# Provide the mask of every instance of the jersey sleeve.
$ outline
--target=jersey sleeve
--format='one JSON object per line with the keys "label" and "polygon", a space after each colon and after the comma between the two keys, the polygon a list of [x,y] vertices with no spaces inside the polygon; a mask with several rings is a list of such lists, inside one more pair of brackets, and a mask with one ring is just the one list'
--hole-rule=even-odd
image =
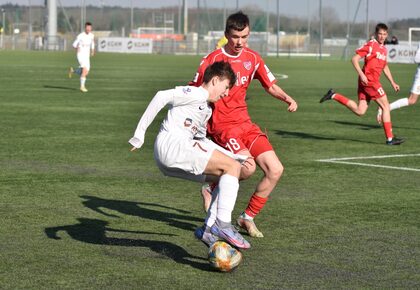
{"label": "jersey sleeve", "polygon": [[370,46],[368,41],[367,43],[366,43],[362,46],[359,48],[355,50],[355,53],[362,57],[364,57],[369,54],[371,53],[372,49],[371,44]]}
{"label": "jersey sleeve", "polygon": [[256,70],[254,78],[258,79],[263,87],[266,89],[270,88],[273,84],[275,84],[277,80],[271,72],[268,67],[260,56],[259,55],[257,59],[258,63],[256,65]]}
{"label": "jersey sleeve", "polygon": [[192,81],[188,83],[190,84],[189,85],[198,87],[199,86],[203,83],[203,79],[204,73],[206,69],[209,65],[209,62],[206,57],[201,60],[201,61],[197,71]]}
{"label": "jersey sleeve", "polygon": [[78,48],[80,41],[80,35],[78,35],[72,45],[74,49],[75,48]]}
{"label": "jersey sleeve", "polygon": [[138,124],[133,137],[129,141],[130,144],[137,148],[139,148],[143,145],[145,136],[145,132],[161,109],[167,105],[173,103],[174,95],[174,91],[172,88],[171,90],[159,91],[153,98],[146,109],[141,118]]}

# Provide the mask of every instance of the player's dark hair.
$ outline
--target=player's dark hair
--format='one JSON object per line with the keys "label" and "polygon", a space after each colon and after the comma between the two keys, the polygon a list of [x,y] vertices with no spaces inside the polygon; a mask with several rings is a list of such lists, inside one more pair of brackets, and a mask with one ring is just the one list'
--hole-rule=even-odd
{"label": "player's dark hair", "polygon": [[86,22],[85,24],[85,28],[87,26],[92,26],[92,23],[90,22]]}
{"label": "player's dark hair", "polygon": [[218,77],[223,80],[228,78],[229,82],[230,88],[232,88],[236,81],[236,77],[234,72],[229,63],[222,61],[218,62],[215,62],[206,68],[206,69],[203,76],[203,83],[209,83],[213,77],[217,76]]}
{"label": "player's dark hair", "polygon": [[382,23],[378,23],[375,28],[375,33],[377,33],[380,31],[378,30],[383,30],[388,31],[388,26],[386,24]]}
{"label": "player's dark hair", "polygon": [[241,11],[239,11],[235,13],[230,15],[226,20],[225,33],[229,33],[231,29],[238,31],[242,31],[247,27],[249,27],[249,20],[248,16]]}

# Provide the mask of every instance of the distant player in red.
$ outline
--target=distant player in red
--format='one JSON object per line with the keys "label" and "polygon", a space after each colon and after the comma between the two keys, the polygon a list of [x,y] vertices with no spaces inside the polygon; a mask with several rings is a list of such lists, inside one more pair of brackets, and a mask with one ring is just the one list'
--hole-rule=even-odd
{"label": "distant player in red", "polygon": [[[293,112],[297,110],[297,102],[278,86],[275,78],[258,53],[248,48],[247,43],[250,31],[248,17],[240,11],[229,16],[226,22],[225,35],[228,41],[224,47],[217,49],[203,58],[194,79],[191,84],[197,86],[201,85],[205,69],[211,64],[218,61],[224,61],[230,64],[237,77],[237,82],[227,96],[214,104],[213,114],[208,124],[208,133],[216,143],[227,148],[232,152],[252,156],[242,168],[240,178],[245,179],[251,176],[256,170],[256,163],[263,170],[264,176],[257,186],[249,202],[248,206],[240,216],[237,221],[240,226],[248,231],[251,236],[258,237],[264,236],[257,228],[253,220],[265,204],[271,192],[275,187],[283,172],[283,167],[272,147],[267,136],[257,125],[252,122],[247,110],[246,97],[247,89],[253,79],[258,79],[266,91],[274,97],[288,104],[288,111]],[[205,188],[202,190],[206,211],[209,205],[211,197],[211,189]]]}
{"label": "distant player in red", "polygon": [[[344,96],[335,92],[331,89],[321,98],[320,103],[332,99],[340,103],[357,115],[361,116],[365,114],[371,100],[376,102],[382,111],[382,121],[385,133],[387,145],[399,145],[405,141],[399,138],[395,138],[392,131],[392,126],[390,112],[390,107],[387,96],[380,82],[380,78],[382,71],[390,82],[395,91],[399,91],[399,85],[395,83],[387,63],[387,50],[384,43],[388,35],[388,27],[382,23],[378,23],[375,29],[375,37],[356,50],[356,54],[352,57],[352,63],[359,76],[358,83],[358,104]],[[363,57],[365,62],[363,69],[361,69],[359,62]]]}

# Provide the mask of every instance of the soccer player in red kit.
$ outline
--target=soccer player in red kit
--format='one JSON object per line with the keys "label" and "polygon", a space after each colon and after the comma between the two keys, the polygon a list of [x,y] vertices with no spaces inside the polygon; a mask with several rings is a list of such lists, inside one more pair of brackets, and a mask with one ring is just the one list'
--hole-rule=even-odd
{"label": "soccer player in red kit", "polygon": [[[333,99],[346,107],[358,116],[362,116],[366,113],[369,103],[372,100],[376,102],[382,111],[382,121],[386,139],[385,145],[398,145],[404,142],[404,140],[393,136],[390,112],[390,107],[387,96],[380,82],[380,78],[382,71],[390,82],[395,91],[399,91],[399,85],[395,83],[387,63],[387,50],[384,43],[388,35],[388,27],[382,23],[378,23],[375,29],[375,37],[356,50],[356,54],[352,57],[352,63],[359,76],[358,83],[358,104],[344,96],[335,92],[331,89],[321,98],[320,103]],[[363,57],[365,62],[363,69],[361,69],[359,62]]]}
{"label": "soccer player in red kit", "polygon": [[[256,170],[256,163],[263,170],[264,176],[256,187],[247,207],[237,220],[238,225],[245,229],[252,237],[264,237],[255,225],[254,218],[264,206],[271,192],[275,187],[283,172],[283,167],[266,135],[257,125],[252,122],[247,110],[246,97],[247,89],[253,79],[258,79],[267,93],[288,104],[288,112],[296,112],[298,103],[276,84],[276,79],[264,62],[260,55],[246,46],[250,32],[248,16],[240,11],[229,16],[226,22],[225,35],[228,41],[224,47],[217,49],[202,59],[194,79],[190,84],[198,86],[202,83],[203,73],[210,64],[219,61],[229,62],[237,78],[236,83],[227,96],[214,104],[213,114],[208,124],[208,135],[212,137],[215,142],[235,153],[252,156],[242,168],[240,178],[245,179],[251,176]],[[208,208],[211,198],[211,188],[202,190],[204,201],[204,208]]]}

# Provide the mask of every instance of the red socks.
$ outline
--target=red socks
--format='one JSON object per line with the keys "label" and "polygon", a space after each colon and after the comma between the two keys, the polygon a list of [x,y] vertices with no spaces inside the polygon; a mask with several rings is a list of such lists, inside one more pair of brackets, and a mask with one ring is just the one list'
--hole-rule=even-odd
{"label": "red socks", "polygon": [[335,93],[333,97],[333,99],[342,104],[346,106],[349,101],[349,99],[342,95]]}
{"label": "red socks", "polygon": [[249,202],[248,206],[245,211],[245,213],[249,216],[253,218],[259,213],[264,206],[268,199],[269,198],[265,198],[257,196],[254,194],[253,194]]}
{"label": "red socks", "polygon": [[392,123],[390,122],[385,122],[384,121],[383,126],[387,140],[392,139],[394,137],[392,131]]}

